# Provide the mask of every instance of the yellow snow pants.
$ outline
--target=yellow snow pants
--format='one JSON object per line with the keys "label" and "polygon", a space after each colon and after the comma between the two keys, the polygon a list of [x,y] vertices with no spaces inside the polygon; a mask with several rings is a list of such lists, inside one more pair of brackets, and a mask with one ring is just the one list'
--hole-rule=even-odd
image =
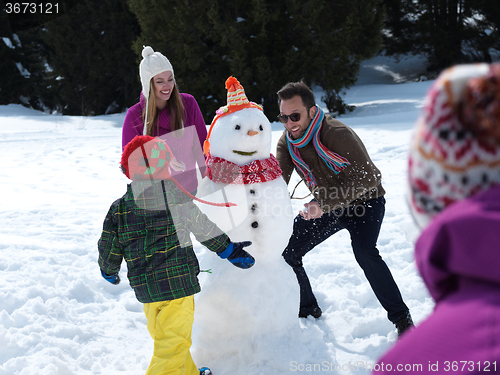
{"label": "yellow snow pants", "polygon": [[190,352],[192,327],[194,319],[194,295],[170,301],[148,303],[144,304],[144,311],[147,318],[147,327],[150,334],[154,341],[154,350],[151,362],[146,372],[146,375],[199,375],[199,371],[193,361]]}

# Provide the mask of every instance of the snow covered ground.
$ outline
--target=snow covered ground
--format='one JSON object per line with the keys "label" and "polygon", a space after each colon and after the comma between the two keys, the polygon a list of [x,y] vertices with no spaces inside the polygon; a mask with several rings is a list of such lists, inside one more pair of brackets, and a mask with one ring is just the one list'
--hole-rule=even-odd
{"label": "snow covered ground", "polygon": [[[18,105],[0,106],[0,190],[4,198],[0,207],[0,375],[91,374],[143,374],[149,363],[153,348],[142,309],[127,282],[125,263],[121,271],[122,283],[115,287],[102,279],[97,263],[97,241],[101,232],[102,222],[110,204],[124,193],[127,180],[118,167],[121,153],[121,128],[125,114],[91,117],[51,115],[30,110]],[[396,280],[417,324],[431,312],[433,304],[415,268],[413,257],[413,241],[418,233],[405,203],[407,150],[410,134],[431,81],[416,82],[422,61],[413,58],[397,64],[389,59],[376,58],[364,63],[358,84],[346,92],[345,100],[358,108],[340,119],[354,129],[364,142],[373,160],[382,172],[387,201],[386,214],[377,246]],[[343,230],[305,257],[305,266],[324,314],[318,321],[311,318],[300,322],[303,332],[313,332],[317,339],[318,355],[304,360],[300,341],[285,359],[288,373],[321,373],[366,374],[376,361],[397,339],[394,327],[387,319],[352,254],[348,233]],[[273,152],[283,128],[279,123],[273,123]],[[202,269],[204,257],[215,256],[195,242]],[[262,368],[252,369],[252,374],[270,375],[263,360]],[[217,371],[217,363],[198,363],[212,368],[216,375],[227,375]],[[297,213],[304,201],[293,200],[294,209]],[[315,352],[314,343],[308,342],[307,352]],[[248,373],[242,363],[240,375]],[[289,188],[299,181],[296,175]]]}

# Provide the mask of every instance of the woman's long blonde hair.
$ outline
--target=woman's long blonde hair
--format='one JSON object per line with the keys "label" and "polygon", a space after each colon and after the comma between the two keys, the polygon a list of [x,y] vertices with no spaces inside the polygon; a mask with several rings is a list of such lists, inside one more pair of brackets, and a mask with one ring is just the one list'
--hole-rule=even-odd
{"label": "woman's long blonde hair", "polygon": [[[172,132],[183,128],[183,122],[185,114],[185,109],[176,83],[174,84],[174,88],[170,97],[167,103],[166,109],[170,115],[170,128]],[[154,131],[156,126],[156,135],[159,135],[159,127],[158,118],[159,112],[156,106],[156,98],[154,94],[154,79],[152,78],[150,82],[150,92],[147,104],[143,111],[143,123],[147,113],[147,124],[145,125],[147,130],[147,135],[154,136],[155,132]]]}

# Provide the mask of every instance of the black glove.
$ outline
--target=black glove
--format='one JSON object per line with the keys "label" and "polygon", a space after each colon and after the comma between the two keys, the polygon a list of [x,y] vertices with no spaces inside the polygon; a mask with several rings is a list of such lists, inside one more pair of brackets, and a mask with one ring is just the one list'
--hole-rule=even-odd
{"label": "black glove", "polygon": [[118,273],[112,275],[108,275],[101,270],[101,274],[103,278],[109,282],[114,285],[118,285],[120,282],[120,278],[118,274]]}
{"label": "black glove", "polygon": [[236,243],[231,242],[226,249],[222,252],[217,254],[223,259],[227,259],[234,265],[239,268],[246,269],[251,267],[255,264],[255,259],[247,252],[243,248],[251,245],[253,243],[249,241],[242,242]]}

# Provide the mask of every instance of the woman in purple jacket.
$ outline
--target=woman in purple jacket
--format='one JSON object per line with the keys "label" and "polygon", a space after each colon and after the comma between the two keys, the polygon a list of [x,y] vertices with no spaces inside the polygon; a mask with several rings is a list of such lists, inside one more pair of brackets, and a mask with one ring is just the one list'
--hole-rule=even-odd
{"label": "woman in purple jacket", "polygon": [[168,144],[176,159],[171,164],[177,172],[172,169],[172,174],[183,187],[191,193],[197,190],[196,163],[201,170],[201,176],[204,176],[205,160],[202,150],[203,143],[207,135],[206,125],[196,100],[192,95],[180,93],[175,81],[173,68],[168,59],[159,52],[154,52],[150,46],[143,48],[142,54],[143,58],[139,67],[142,90],[139,103],[129,108],[125,118],[122,133],[122,150],[137,135],[147,135],[161,138]]}
{"label": "woman in purple jacket", "polygon": [[409,164],[410,206],[417,223],[423,230],[415,246],[416,265],[435,303],[435,310],[412,331],[405,334],[389,352],[385,354],[373,368],[375,374],[400,372],[424,374],[461,374],[500,373],[500,64],[457,65],[443,72],[430,89],[410,147]]}

